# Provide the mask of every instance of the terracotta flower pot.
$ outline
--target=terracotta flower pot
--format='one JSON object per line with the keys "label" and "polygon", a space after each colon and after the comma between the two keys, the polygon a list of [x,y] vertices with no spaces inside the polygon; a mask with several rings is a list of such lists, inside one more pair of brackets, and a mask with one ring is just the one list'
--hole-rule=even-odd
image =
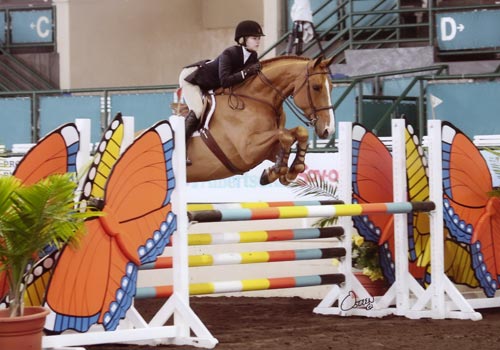
{"label": "terracotta flower pot", "polygon": [[26,307],[25,309],[24,316],[16,317],[9,317],[9,309],[4,309],[0,310],[0,349],[33,350],[37,350],[42,349],[42,341],[43,329],[46,317],[49,313],[49,310],[43,307]]}
{"label": "terracotta flower pot", "polygon": [[369,293],[373,296],[380,296],[384,295],[388,288],[386,281],[382,279],[379,279],[375,281],[372,281],[369,277],[365,275],[361,272],[355,272],[354,274],[358,279],[359,281],[367,291]]}

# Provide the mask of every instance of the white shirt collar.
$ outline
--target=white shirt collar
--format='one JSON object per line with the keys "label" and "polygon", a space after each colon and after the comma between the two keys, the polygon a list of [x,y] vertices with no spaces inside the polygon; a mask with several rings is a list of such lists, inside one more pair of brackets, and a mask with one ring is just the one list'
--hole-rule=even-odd
{"label": "white shirt collar", "polygon": [[247,60],[250,57],[251,53],[251,51],[250,51],[243,46],[242,45],[243,53],[243,60],[245,64]]}

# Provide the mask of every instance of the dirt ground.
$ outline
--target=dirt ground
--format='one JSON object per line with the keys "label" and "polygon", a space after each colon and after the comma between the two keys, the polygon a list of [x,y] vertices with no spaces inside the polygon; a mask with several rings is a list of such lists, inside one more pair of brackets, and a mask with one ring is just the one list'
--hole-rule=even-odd
{"label": "dirt ground", "polygon": [[[412,320],[396,316],[381,318],[346,317],[319,315],[312,312],[313,308],[318,304],[319,300],[294,298],[216,297],[191,298],[192,308],[219,342],[215,350],[283,350],[378,349],[431,349],[436,350],[465,349],[500,349],[500,308],[478,310],[484,316],[481,321],[458,320],[436,320],[428,319]],[[189,346],[162,346],[152,347],[125,345],[100,345],[85,348],[97,350],[151,350],[192,350],[197,348]],[[164,300],[136,301],[136,307],[146,319],[155,313]]]}

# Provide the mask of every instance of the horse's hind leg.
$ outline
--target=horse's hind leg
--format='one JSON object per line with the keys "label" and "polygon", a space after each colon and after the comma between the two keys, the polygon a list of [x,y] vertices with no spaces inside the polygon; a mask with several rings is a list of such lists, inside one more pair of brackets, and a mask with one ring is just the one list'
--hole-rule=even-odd
{"label": "horse's hind leg", "polygon": [[297,151],[296,155],[292,164],[289,168],[287,173],[280,176],[280,181],[283,185],[287,185],[294,181],[300,173],[305,172],[305,157],[308,147],[308,139],[309,137],[307,129],[301,126],[295,128],[290,130],[291,133],[297,141]]}
{"label": "horse's hind leg", "polygon": [[279,132],[279,137],[278,137],[280,146],[276,156],[275,164],[263,171],[260,180],[260,185],[266,185],[271,183],[275,181],[279,178],[285,175],[288,171],[288,161],[290,153],[291,147],[295,141],[295,139],[291,133],[286,129],[281,129]]}

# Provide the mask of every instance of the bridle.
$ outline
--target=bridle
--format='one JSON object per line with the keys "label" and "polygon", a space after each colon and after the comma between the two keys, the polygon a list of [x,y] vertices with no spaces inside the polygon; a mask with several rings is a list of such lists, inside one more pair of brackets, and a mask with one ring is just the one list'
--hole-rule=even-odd
{"label": "bridle", "polygon": [[[280,99],[278,106],[285,102],[294,115],[307,126],[315,127],[318,119],[317,113],[324,110],[333,109],[333,105],[330,105],[322,107],[317,107],[313,104],[310,87],[310,77],[316,75],[329,74],[329,71],[311,72],[309,70],[309,61],[306,67],[306,73],[303,82],[296,88],[292,94],[286,96],[284,92],[275,86],[269,78],[261,71],[258,72],[258,77],[268,86],[276,92]],[[305,112],[290,101],[288,97],[294,98],[305,86],[307,91],[308,108],[310,112],[306,114]],[[279,108],[271,103],[262,99],[256,98],[252,96],[237,94],[231,90],[231,95],[239,96],[258,101],[269,106],[274,110],[278,118],[279,116]]]}
{"label": "bridle", "polygon": [[333,105],[330,105],[322,107],[316,107],[312,100],[310,85],[310,77],[314,75],[321,75],[325,74],[329,75],[331,73],[328,71],[323,71],[310,73],[309,70],[309,62],[308,62],[306,71],[306,75],[304,80],[301,85],[297,88],[291,96],[292,98],[298,94],[302,88],[306,87],[307,93],[307,97],[309,105],[310,112],[306,114],[298,107],[294,104],[287,100],[285,102],[299,120],[300,120],[306,125],[314,127],[316,124],[318,119],[317,114],[319,112],[325,110],[333,109]]}

